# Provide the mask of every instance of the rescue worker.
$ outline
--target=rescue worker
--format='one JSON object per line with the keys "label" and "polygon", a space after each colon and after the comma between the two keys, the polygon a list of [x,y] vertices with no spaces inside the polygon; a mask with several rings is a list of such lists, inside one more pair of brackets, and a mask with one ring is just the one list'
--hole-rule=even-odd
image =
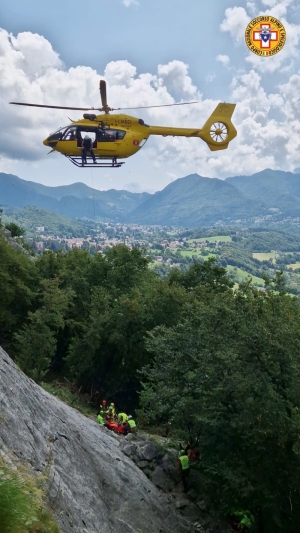
{"label": "rescue worker", "polygon": [[189,459],[184,450],[179,451],[179,465],[181,470],[182,482],[183,482],[184,492],[187,492],[188,488],[188,485],[187,480],[190,470],[190,468]]}
{"label": "rescue worker", "polygon": [[104,414],[103,410],[101,410],[97,418],[98,421],[100,425],[105,425]]}
{"label": "rescue worker", "polygon": [[129,415],[128,418],[128,423],[130,427],[130,430],[133,434],[136,430],[136,424],[131,415]]}
{"label": "rescue worker", "polygon": [[122,424],[123,428],[123,433],[125,436],[129,433],[131,428],[130,427],[128,419],[127,421],[126,421]]}
{"label": "rescue worker", "polygon": [[83,150],[82,151],[82,165],[83,167],[84,163],[87,163],[87,153],[89,152],[92,158],[93,158],[93,162],[96,163],[96,160],[94,152],[92,146],[93,146],[93,142],[90,136],[89,135],[85,135],[85,136],[82,143]]}
{"label": "rescue worker", "polygon": [[112,420],[114,419],[113,412],[113,407],[110,405],[108,409],[105,414],[106,415],[106,419],[111,421]]}
{"label": "rescue worker", "polygon": [[127,414],[123,413],[119,413],[118,416],[118,422],[121,423],[127,422],[129,417],[128,416]]}
{"label": "rescue worker", "polygon": [[117,417],[116,416],[115,404],[112,402],[110,405],[111,408],[112,406],[112,412],[113,418],[115,421]]}

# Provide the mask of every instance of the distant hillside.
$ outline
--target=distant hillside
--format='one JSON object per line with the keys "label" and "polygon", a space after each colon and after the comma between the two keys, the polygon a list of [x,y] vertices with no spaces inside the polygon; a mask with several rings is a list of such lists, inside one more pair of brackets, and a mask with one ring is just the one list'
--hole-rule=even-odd
{"label": "distant hillside", "polygon": [[228,223],[232,220],[253,217],[267,212],[262,203],[247,198],[235,187],[223,180],[200,177],[197,173],[183,178],[177,179],[162,190],[149,197],[146,201],[135,209],[129,216],[130,221],[145,224],[152,224],[186,226],[193,227],[207,225],[220,221]]}
{"label": "distant hillside", "polygon": [[91,221],[71,219],[48,210],[39,208],[34,206],[27,206],[24,208],[8,207],[4,208],[4,214],[3,219],[4,223],[9,222],[14,222],[16,223],[27,231],[26,236],[28,236],[35,233],[38,226],[44,226],[46,234],[59,235],[66,235],[69,237],[73,237],[83,236],[88,233],[88,229],[92,223]]}
{"label": "distant hillside", "polygon": [[148,198],[149,193],[133,193],[126,191],[113,190],[101,191],[91,188],[82,183],[76,183],[71,185],[56,187],[50,187],[40,184],[23,180],[13,175],[0,173],[0,205],[5,206],[13,206],[22,208],[29,205],[33,205],[42,208],[73,218],[87,218],[101,220],[107,220],[122,221],[125,216]]}
{"label": "distant hillside", "polygon": [[299,174],[275,170],[267,169],[250,176],[242,176],[228,177],[225,181],[235,187],[246,196],[254,200],[262,202],[269,208],[276,208],[283,212],[289,216],[300,216],[300,179]]}
{"label": "distant hillside", "polygon": [[250,233],[246,237],[242,238],[241,243],[242,247],[252,252],[270,252],[271,250],[275,250],[283,252],[291,252],[295,251],[298,252],[300,248],[299,238],[298,237],[282,231],[260,231],[262,230]]}
{"label": "distant hillside", "polygon": [[0,205],[22,208],[29,205],[48,210],[74,219],[83,218],[99,221],[124,222],[156,225],[170,225],[193,228],[212,225],[218,222],[228,225],[239,220],[250,222],[250,219],[270,216],[277,221],[289,217],[300,217],[300,175],[268,169],[251,176],[235,176],[224,180],[201,177],[197,173],[176,180],[160,191],[153,194],[114,190],[102,191],[93,189],[81,183],[57,187],[48,187],[40,184],[22,180],[16,176],[0,173]]}

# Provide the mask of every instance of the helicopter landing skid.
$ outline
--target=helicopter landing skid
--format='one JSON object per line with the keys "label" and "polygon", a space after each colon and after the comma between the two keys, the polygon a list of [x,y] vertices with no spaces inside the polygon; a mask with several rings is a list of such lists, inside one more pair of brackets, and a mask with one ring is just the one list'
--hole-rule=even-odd
{"label": "helicopter landing skid", "polygon": [[80,167],[109,167],[118,168],[122,166],[125,162],[118,162],[116,158],[112,158],[111,162],[104,162],[99,158],[96,157],[96,162],[94,163],[92,159],[93,158],[87,158],[87,163],[82,164],[82,160],[81,156],[66,156],[75,166]]}

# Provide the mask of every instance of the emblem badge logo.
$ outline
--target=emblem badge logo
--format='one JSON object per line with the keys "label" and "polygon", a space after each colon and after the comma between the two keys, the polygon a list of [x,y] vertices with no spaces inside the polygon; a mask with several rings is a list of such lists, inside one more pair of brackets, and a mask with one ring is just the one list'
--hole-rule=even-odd
{"label": "emblem badge logo", "polygon": [[248,47],[253,53],[259,56],[272,56],[278,53],[284,46],[286,39],[286,32],[282,23],[277,19],[271,16],[260,16],[252,20],[248,25],[245,32],[245,40]]}

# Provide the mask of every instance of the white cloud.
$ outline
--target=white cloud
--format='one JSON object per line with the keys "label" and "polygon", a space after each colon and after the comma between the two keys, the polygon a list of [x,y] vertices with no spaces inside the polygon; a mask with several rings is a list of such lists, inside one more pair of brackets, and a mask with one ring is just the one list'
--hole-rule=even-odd
{"label": "white cloud", "polygon": [[182,61],[175,60],[170,62],[166,65],[158,65],[157,74],[158,72],[159,82],[160,86],[164,86],[171,91],[180,92],[182,97],[187,99],[194,98],[197,94],[197,87],[191,83],[193,82],[188,74],[189,66],[183,63]]}
{"label": "white cloud", "polygon": [[209,74],[205,76],[205,81],[209,83],[210,83],[216,78],[216,74],[212,73],[213,74]]}
{"label": "white cloud", "polygon": [[220,27],[223,32],[229,32],[236,42],[241,42],[244,38],[245,30],[247,26],[251,19],[243,7],[232,7],[225,9],[225,17]]}
{"label": "white cloud", "polygon": [[225,66],[229,65],[230,61],[230,59],[228,55],[224,55],[220,54],[217,57],[216,55],[216,60]]}
{"label": "white cloud", "polygon": [[178,179],[179,176],[173,172],[168,172],[166,173],[168,177],[170,177],[173,182],[175,180]]}
{"label": "white cloud", "polygon": [[257,12],[257,9],[255,3],[250,1],[247,1],[247,9],[250,14],[251,12],[251,15],[255,16]]}
{"label": "white cloud", "polygon": [[139,2],[136,0],[122,0],[122,4],[126,7],[129,7],[133,5],[139,5]]}
{"label": "white cloud", "polygon": [[[189,75],[189,66],[178,60],[158,65],[156,72],[138,74],[136,67],[127,61],[116,61],[108,63],[103,74],[84,66],[66,69],[49,42],[43,37],[26,32],[15,37],[0,29],[0,171],[10,171],[12,161],[22,160],[32,162],[47,159],[47,150],[41,142],[49,133],[68,123],[67,115],[74,119],[80,118],[79,112],[16,107],[8,105],[8,101],[19,101],[74,106],[100,106],[99,77],[106,79],[109,105],[119,107],[167,104],[177,101],[197,100],[200,104],[185,106],[154,108],[137,112],[149,124],[200,128],[217,104],[215,100],[205,99]],[[233,119],[239,135],[225,151],[211,152],[202,140],[179,137],[160,137],[152,136],[142,152],[137,155],[147,168],[161,168],[168,179],[197,171],[202,175],[220,177],[237,174],[250,174],[268,167],[290,170],[300,165],[300,73],[286,74],[285,83],[269,92],[263,88],[261,75],[255,65],[248,72],[236,73],[231,84],[231,101],[238,103]],[[237,37],[237,25],[231,20],[232,36]],[[127,178],[128,186],[136,190],[136,182]],[[222,56],[222,63],[227,63],[226,56]],[[241,20],[246,15],[238,11]],[[143,190],[149,186],[143,182]],[[273,118],[280,114],[280,119]]]}
{"label": "white cloud", "polygon": [[124,185],[124,190],[135,193],[141,193],[142,191],[140,183],[136,182],[129,182]]}

